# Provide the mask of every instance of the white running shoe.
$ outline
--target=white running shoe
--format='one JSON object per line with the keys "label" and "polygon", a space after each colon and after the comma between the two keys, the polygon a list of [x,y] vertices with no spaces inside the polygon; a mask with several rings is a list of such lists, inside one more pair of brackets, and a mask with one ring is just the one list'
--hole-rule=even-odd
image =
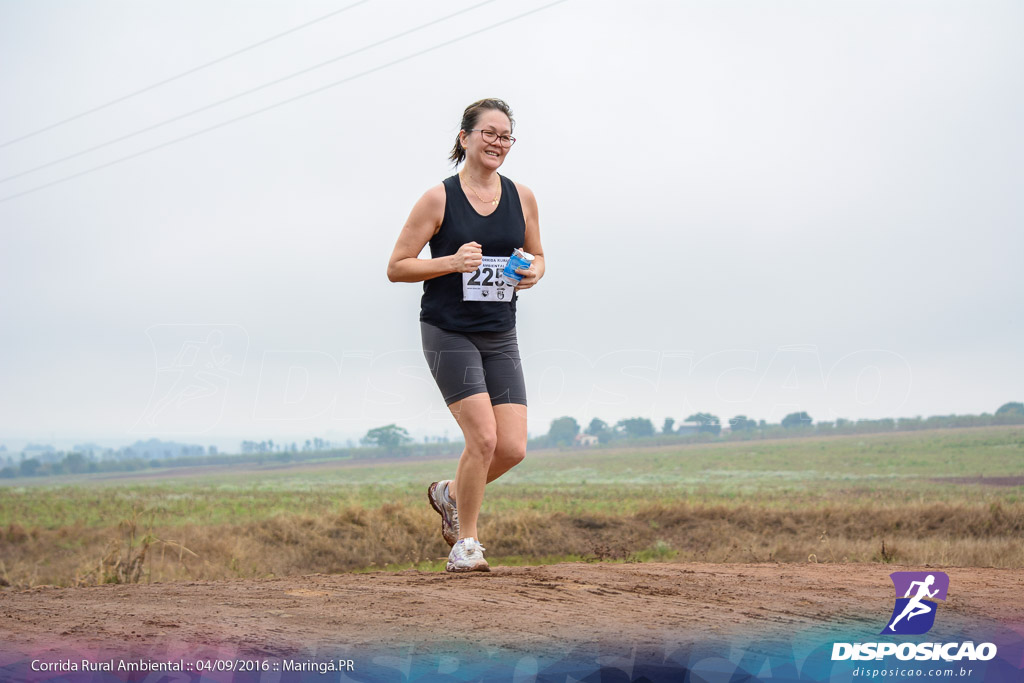
{"label": "white running shoe", "polygon": [[452,547],[446,567],[447,572],[463,572],[478,571],[489,572],[490,568],[482,553],[485,549],[477,540],[471,537],[459,539]]}
{"label": "white running shoe", "polygon": [[457,508],[446,493],[450,480],[442,480],[431,484],[428,488],[428,499],[432,507],[441,516],[442,526],[442,536],[449,546],[453,546],[459,538],[459,525]]}

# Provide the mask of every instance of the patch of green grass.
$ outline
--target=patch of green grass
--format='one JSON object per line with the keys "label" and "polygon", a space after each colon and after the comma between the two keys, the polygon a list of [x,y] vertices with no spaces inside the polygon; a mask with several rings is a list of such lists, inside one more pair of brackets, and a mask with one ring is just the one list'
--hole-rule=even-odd
{"label": "patch of green grass", "polygon": [[[838,504],[952,502],[1020,502],[1024,497],[1024,486],[1001,487],[935,481],[941,477],[1020,476],[1024,471],[1024,427],[990,427],[968,429],[693,445],[624,450],[566,450],[528,454],[527,461],[488,487],[485,512],[528,510],[574,514],[628,514],[653,504],[757,505],[772,509],[819,508]],[[340,461],[271,468],[212,468],[205,474],[182,475],[169,469],[163,479],[149,475],[64,478],[60,485],[34,479],[29,485],[0,486],[0,528],[14,523],[26,527],[106,526],[140,508],[155,525],[244,523],[286,514],[327,515],[348,507],[378,508],[385,504],[422,505],[426,485],[433,480],[454,475],[455,459],[382,463]]]}
{"label": "patch of green grass", "polygon": [[670,544],[662,540],[658,540],[648,548],[637,552],[631,555],[630,559],[635,561],[644,562],[666,562],[674,559],[678,556],[678,551],[672,548]]}

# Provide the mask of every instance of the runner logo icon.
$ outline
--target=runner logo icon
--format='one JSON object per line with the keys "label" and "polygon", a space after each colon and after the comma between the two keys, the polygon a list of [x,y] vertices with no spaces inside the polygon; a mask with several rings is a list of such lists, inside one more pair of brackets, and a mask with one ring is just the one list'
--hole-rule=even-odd
{"label": "runner logo icon", "polygon": [[886,627],[880,634],[920,635],[928,632],[934,624],[937,607],[936,599],[945,601],[949,584],[949,576],[942,572],[894,572],[890,576],[895,588],[896,600],[893,612]]}

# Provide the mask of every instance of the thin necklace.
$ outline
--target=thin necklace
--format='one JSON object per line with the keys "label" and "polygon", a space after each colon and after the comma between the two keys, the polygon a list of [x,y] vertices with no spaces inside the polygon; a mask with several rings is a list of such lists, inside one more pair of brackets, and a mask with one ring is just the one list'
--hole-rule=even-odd
{"label": "thin necklace", "polygon": [[[460,177],[464,183],[482,203],[486,203],[488,201],[481,197],[471,185],[466,180],[462,173],[459,173]],[[494,197],[490,202],[493,206],[497,206],[499,202],[500,188],[500,178],[499,180],[496,193]]]}

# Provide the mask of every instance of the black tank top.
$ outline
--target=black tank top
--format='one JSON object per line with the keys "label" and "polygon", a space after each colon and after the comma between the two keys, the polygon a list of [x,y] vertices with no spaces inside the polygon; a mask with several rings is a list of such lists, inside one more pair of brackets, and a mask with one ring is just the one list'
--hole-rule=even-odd
{"label": "black tank top", "polygon": [[[474,241],[481,244],[483,256],[510,256],[513,250],[524,245],[525,235],[525,220],[520,198],[514,182],[500,175],[501,198],[495,211],[486,217],[481,215],[470,205],[457,174],[443,180],[446,196],[444,217],[440,229],[429,242],[432,258],[455,254],[463,244]],[[511,303],[463,301],[462,273],[450,273],[424,281],[420,320],[444,329],[463,332],[508,331],[515,326],[517,294],[513,294]]]}

